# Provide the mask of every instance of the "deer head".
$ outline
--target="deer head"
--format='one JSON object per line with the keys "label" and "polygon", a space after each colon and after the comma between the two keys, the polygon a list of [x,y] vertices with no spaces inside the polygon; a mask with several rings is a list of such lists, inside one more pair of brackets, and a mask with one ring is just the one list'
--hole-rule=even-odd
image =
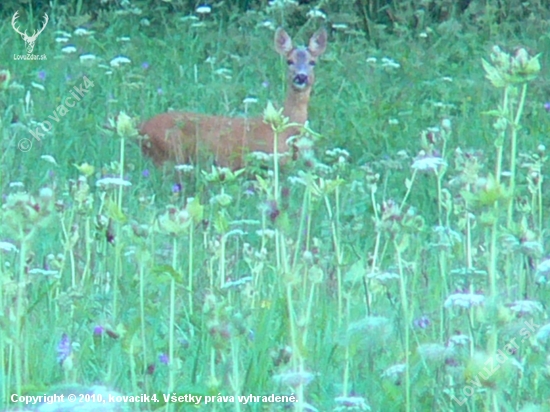
{"label": "deer head", "polygon": [[15,23],[18,17],[18,11],[13,15],[12,22],[12,26],[15,31],[20,34],[22,38],[26,44],[27,53],[30,54],[32,53],[35,45],[35,42],[38,36],[45,28],[49,20],[48,16],[45,12],[44,17],[44,22],[42,28],[36,33],[36,29],[30,37],[26,33],[26,29],[24,33],[19,30]]}

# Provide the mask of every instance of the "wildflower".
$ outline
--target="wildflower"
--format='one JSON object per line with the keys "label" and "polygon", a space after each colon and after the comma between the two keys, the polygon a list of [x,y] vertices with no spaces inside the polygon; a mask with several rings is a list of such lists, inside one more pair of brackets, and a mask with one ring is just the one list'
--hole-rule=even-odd
{"label": "wildflower", "polygon": [[56,43],[67,43],[70,39],[67,37],[56,37],[55,40]]}
{"label": "wildflower", "polygon": [[399,63],[395,62],[393,59],[386,57],[384,57],[381,59],[382,67],[393,69],[397,69],[401,67]]}
{"label": "wildflower", "polygon": [[347,396],[343,397],[338,397],[334,399],[338,406],[338,407],[334,409],[334,412],[338,411],[371,411],[371,408],[363,397],[351,396]]}
{"label": "wildflower", "polygon": [[374,279],[383,284],[387,284],[390,280],[397,280],[399,279],[399,275],[393,272],[385,271],[387,272],[380,272],[376,270],[367,275],[367,278],[372,279]]}
{"label": "wildflower", "polygon": [[72,351],[71,342],[67,334],[63,333],[62,337],[57,347],[57,354],[58,352],[57,360],[61,366],[62,364],[63,366],[64,361],[71,356]]}
{"label": "wildflower", "polygon": [[544,276],[550,274],[550,258],[548,258],[539,263],[539,264],[537,267],[537,274]]}
{"label": "wildflower", "polygon": [[93,54],[89,53],[87,53],[79,56],[79,59],[81,63],[84,63],[98,59],[97,58],[97,56]]}
{"label": "wildflower", "polygon": [[265,123],[270,124],[274,129],[278,129],[288,121],[282,114],[283,109],[277,110],[269,100],[264,112],[263,117]]}
{"label": "wildflower", "polygon": [[110,61],[111,68],[112,67],[119,67],[123,64],[127,64],[131,63],[131,60],[128,58],[124,56],[118,56],[114,58]]}
{"label": "wildflower", "polygon": [[453,348],[456,346],[466,347],[470,341],[470,337],[468,335],[462,334],[458,334],[450,337],[448,341],[447,345],[449,348]]}
{"label": "wildflower", "polygon": [[169,363],[169,358],[167,354],[163,353],[162,352],[159,356],[159,362],[161,362],[163,364],[168,365]]}
{"label": "wildflower", "polygon": [[348,28],[348,25],[344,23],[333,23],[332,25],[332,29],[337,30],[344,30]]}
{"label": "wildflower", "polygon": [[520,315],[532,314],[536,312],[543,312],[543,307],[541,303],[536,301],[524,300],[519,300],[509,305],[511,311],[516,313]]}
{"label": "wildflower", "polygon": [[275,231],[271,229],[266,229],[262,230],[258,230],[254,233],[257,233],[255,234],[261,237],[273,238],[275,235]]}
{"label": "wildflower", "polygon": [[447,164],[443,158],[436,156],[427,155],[423,157],[416,157],[411,167],[418,171],[437,171],[441,167],[446,167]]}
{"label": "wildflower", "polygon": [[445,301],[444,305],[447,309],[452,306],[456,306],[468,309],[475,306],[481,306],[484,302],[485,298],[484,295],[479,294],[467,293],[456,293],[449,296]]}
{"label": "wildflower", "polygon": [[419,318],[414,320],[413,323],[415,326],[421,329],[426,329],[431,323],[430,319],[426,316],[422,316]]}
{"label": "wildflower", "polygon": [[110,177],[106,177],[108,178],[103,178],[96,181],[96,187],[115,186],[123,186],[127,187],[133,185],[128,181],[120,178]]}
{"label": "wildflower", "polygon": [[544,109],[548,112],[550,112],[550,102],[546,102],[544,105]]}
{"label": "wildflower", "polygon": [[17,253],[18,251],[17,247],[11,243],[2,241],[0,241],[0,250],[4,251],[5,252],[13,252]]}
{"label": "wildflower", "polygon": [[61,49],[62,53],[69,54],[75,53],[77,50],[75,46],[71,45],[67,45]]}
{"label": "wildflower", "polygon": [[89,36],[95,32],[91,31],[90,31],[84,28],[77,28],[73,33],[77,36]]}
{"label": "wildflower", "polygon": [[210,204],[213,204],[211,205],[217,204],[223,207],[225,207],[229,205],[232,201],[232,197],[228,194],[224,193],[213,196],[210,200]]}
{"label": "wildflower", "polygon": [[195,11],[196,13],[201,14],[207,14],[211,13],[211,7],[207,5],[202,5],[198,7],[197,7]]}
{"label": "wildflower", "polygon": [[104,327],[100,325],[96,325],[93,330],[93,335],[96,336],[100,336],[105,332],[105,328]]}
{"label": "wildflower", "polygon": [[135,136],[138,134],[137,129],[135,128],[133,119],[127,115],[124,111],[121,111],[117,117],[116,122],[116,128],[118,136],[122,138],[127,138]]}
{"label": "wildflower", "polygon": [[550,336],[550,323],[541,327],[538,331],[536,335],[536,338],[539,343],[544,344],[548,341],[548,339]]}
{"label": "wildflower", "polygon": [[186,173],[190,172],[194,170],[194,166],[193,165],[185,164],[179,164],[181,165],[177,165],[174,167],[176,171],[181,171],[185,173]]}
{"label": "wildflower", "polygon": [[247,276],[234,281],[229,280],[225,282],[225,283],[222,287],[222,289],[234,288],[238,288],[238,287],[250,282],[254,279],[250,276]]}
{"label": "wildflower", "polygon": [[407,365],[403,363],[404,364],[399,364],[393,365],[386,369],[381,375],[382,378],[386,378],[392,381],[395,385],[399,385],[401,382],[401,377],[405,371],[407,367]]}
{"label": "wildflower", "polygon": [[320,10],[316,8],[314,8],[307,13],[307,17],[311,19],[315,18],[319,18],[325,20],[326,20],[327,17],[325,13]]}
{"label": "wildflower", "polygon": [[86,162],[85,162],[80,165],[74,165],[79,171],[81,173],[85,176],[87,177],[91,176],[94,172],[95,170],[94,166],[90,165]]}
{"label": "wildflower", "polygon": [[445,360],[447,353],[446,347],[440,344],[434,343],[421,344],[423,345],[418,346],[417,351],[421,358],[425,359],[424,360],[436,363],[442,362]]}

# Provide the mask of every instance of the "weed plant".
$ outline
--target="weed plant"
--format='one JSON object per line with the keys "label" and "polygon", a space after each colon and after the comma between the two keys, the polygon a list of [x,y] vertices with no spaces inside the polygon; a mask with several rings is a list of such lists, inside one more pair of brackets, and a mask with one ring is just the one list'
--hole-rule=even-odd
{"label": "weed plant", "polygon": [[[49,11],[50,24],[38,38],[34,52],[48,56],[42,61],[12,60],[25,46],[6,18],[0,23],[6,38],[0,51],[0,190],[0,409],[17,408],[10,396],[60,393],[60,385],[103,385],[124,395],[156,394],[158,402],[123,405],[129,410],[272,411],[550,411],[548,306],[550,266],[548,248],[547,139],[550,122],[547,73],[550,38],[540,3],[524,4],[521,19],[509,11],[497,15],[490,5],[442,20],[420,19],[422,9],[397,7],[393,27],[369,25],[369,40],[356,27],[316,8],[304,13],[305,25],[289,32],[303,40],[323,23],[332,27],[328,51],[319,61],[307,129],[297,143],[304,156],[296,163],[280,169],[272,163],[235,172],[205,164],[155,169],[136,144],[138,122],[170,108],[211,114],[264,116],[273,126],[275,140],[286,124],[268,101],[283,102],[285,65],[271,48],[274,27],[286,24],[293,11],[291,2],[276,2],[263,9],[217,18],[217,9],[203,6],[190,15],[128,6],[98,13],[93,20],[58,6]],[[291,402],[239,402],[239,396],[268,396],[292,396]],[[63,112],[66,97],[86,81],[91,83],[80,100]],[[186,401],[167,402],[163,395],[203,396],[199,406]],[[37,141],[31,134],[47,120],[54,126]]]}

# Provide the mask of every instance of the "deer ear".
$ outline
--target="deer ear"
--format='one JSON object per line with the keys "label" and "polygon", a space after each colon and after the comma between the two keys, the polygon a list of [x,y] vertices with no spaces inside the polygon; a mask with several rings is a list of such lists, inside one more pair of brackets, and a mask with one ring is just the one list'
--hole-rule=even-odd
{"label": "deer ear", "polygon": [[282,55],[287,55],[291,51],[293,47],[291,38],[283,28],[277,28],[274,39],[275,48],[278,53]]}
{"label": "deer ear", "polygon": [[311,54],[315,56],[319,56],[324,52],[326,48],[327,38],[327,33],[325,29],[321,28],[311,37],[309,43],[308,47]]}

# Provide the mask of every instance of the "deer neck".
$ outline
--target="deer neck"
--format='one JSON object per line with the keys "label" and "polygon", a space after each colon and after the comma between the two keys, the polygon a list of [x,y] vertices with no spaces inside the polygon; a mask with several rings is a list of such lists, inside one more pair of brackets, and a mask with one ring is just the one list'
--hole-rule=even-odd
{"label": "deer neck", "polygon": [[292,89],[292,86],[288,93],[284,106],[283,115],[286,117],[288,117],[290,122],[295,123],[304,124],[308,119],[308,104],[309,104],[311,88],[299,92]]}

